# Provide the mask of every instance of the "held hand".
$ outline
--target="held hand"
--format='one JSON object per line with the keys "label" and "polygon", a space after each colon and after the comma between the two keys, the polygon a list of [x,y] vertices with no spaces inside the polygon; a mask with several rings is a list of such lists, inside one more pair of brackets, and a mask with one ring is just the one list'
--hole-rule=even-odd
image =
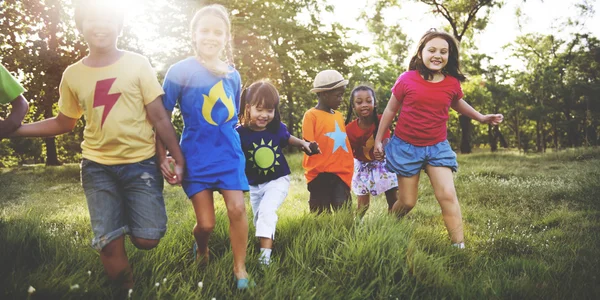
{"label": "held hand", "polygon": [[305,144],[302,145],[302,149],[306,154],[310,156],[315,154],[319,154],[321,153],[320,148],[319,148],[317,143],[314,141],[313,142],[305,141]]}
{"label": "held hand", "polygon": [[183,163],[178,163],[176,162],[174,167],[175,179],[174,183],[168,182],[171,184],[175,184],[180,185],[182,182],[185,170],[185,167]]}
{"label": "held hand", "polygon": [[176,179],[175,177],[176,175],[174,171],[174,166],[175,160],[171,157],[162,157],[164,158],[160,158],[160,170],[162,174],[165,179],[170,184],[176,184]]}
{"label": "held hand", "polygon": [[7,137],[17,129],[20,125],[10,121],[10,119],[7,120],[0,118],[0,139]]}
{"label": "held hand", "polygon": [[383,161],[385,154],[383,149],[383,145],[381,141],[375,141],[374,150],[373,149],[375,158],[376,159],[380,161]]}
{"label": "held hand", "polygon": [[501,114],[487,114],[489,115],[484,115],[481,121],[481,123],[489,124],[493,125],[497,125],[503,121],[503,115]]}

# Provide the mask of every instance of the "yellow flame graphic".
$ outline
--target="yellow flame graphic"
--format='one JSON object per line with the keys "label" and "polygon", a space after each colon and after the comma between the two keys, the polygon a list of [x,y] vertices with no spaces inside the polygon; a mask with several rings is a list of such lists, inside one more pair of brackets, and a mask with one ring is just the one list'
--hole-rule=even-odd
{"label": "yellow flame graphic", "polygon": [[219,98],[225,106],[229,112],[228,118],[226,119],[224,123],[232,119],[235,113],[235,107],[233,101],[231,97],[227,97],[226,93],[224,89],[222,80],[213,86],[209,92],[209,96],[203,94],[204,100],[202,108],[202,113],[207,122],[213,125],[218,126],[218,125],[212,118],[211,113]]}
{"label": "yellow flame graphic", "polygon": [[367,141],[365,145],[362,149],[363,152],[365,157],[370,160],[373,160],[372,156],[371,158],[370,155],[370,151],[374,146],[374,138],[372,134]]}

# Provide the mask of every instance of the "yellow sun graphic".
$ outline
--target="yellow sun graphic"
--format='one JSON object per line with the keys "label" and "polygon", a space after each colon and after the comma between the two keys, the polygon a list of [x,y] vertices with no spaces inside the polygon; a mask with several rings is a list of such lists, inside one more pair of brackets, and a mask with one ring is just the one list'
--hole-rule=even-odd
{"label": "yellow sun graphic", "polygon": [[263,172],[265,176],[269,171],[275,172],[275,166],[280,165],[277,159],[282,155],[275,153],[279,146],[272,147],[272,141],[265,143],[263,138],[261,140],[260,146],[253,142],[254,149],[247,151],[252,155],[248,160],[255,162],[253,167],[258,169],[259,173]]}

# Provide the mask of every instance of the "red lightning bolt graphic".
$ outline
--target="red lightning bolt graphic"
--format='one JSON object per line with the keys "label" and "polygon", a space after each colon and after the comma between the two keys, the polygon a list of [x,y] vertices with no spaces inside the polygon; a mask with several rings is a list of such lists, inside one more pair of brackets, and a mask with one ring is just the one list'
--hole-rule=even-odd
{"label": "red lightning bolt graphic", "polygon": [[119,98],[121,93],[108,94],[116,78],[102,80],[97,82],[94,96],[94,100],[93,107],[105,106],[104,107],[101,124],[101,128],[102,128],[107,116]]}

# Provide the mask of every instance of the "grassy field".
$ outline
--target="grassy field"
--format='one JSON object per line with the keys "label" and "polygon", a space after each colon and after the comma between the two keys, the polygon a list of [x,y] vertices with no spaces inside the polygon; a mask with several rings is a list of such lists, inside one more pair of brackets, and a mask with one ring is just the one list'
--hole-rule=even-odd
{"label": "grassy field", "polygon": [[[458,299],[598,299],[600,295],[600,148],[531,155],[512,153],[459,155],[460,168],[455,178],[463,213],[467,250],[452,249],[437,204],[426,176],[422,176],[418,205],[407,217],[400,221],[386,215],[385,198],[374,198],[363,223],[357,222],[350,211],[317,217],[308,213],[308,194],[301,170],[299,155],[287,156],[293,171],[290,193],[281,209],[274,251],[274,263],[266,270],[257,264],[258,244],[251,226],[247,268],[257,283],[257,288],[241,292],[233,289],[232,258],[228,237],[228,223],[223,202],[217,197],[217,226],[209,244],[214,260],[202,268],[194,264],[190,251],[194,218],[191,206],[180,187],[166,187],[165,194],[169,221],[167,234],[158,247],[150,251],[139,251],[128,242],[127,247],[134,270],[136,285],[131,295],[133,299],[233,299],[253,298],[276,299]],[[15,169],[0,169],[0,299],[19,299],[109,299],[117,296],[117,291],[105,278],[97,252],[90,247],[91,233],[86,205],[79,179],[79,165],[68,165],[60,167],[27,166]],[[27,294],[31,286],[36,292]]]}

